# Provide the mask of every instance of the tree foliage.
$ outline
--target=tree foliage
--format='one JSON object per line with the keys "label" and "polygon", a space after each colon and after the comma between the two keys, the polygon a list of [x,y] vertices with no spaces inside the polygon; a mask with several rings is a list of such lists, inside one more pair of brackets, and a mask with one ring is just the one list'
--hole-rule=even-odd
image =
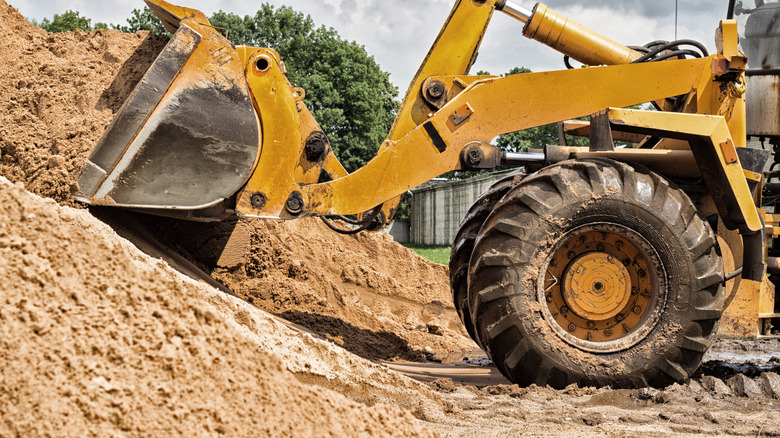
{"label": "tree foliage", "polygon": [[145,6],[143,9],[134,9],[131,13],[131,17],[127,19],[127,25],[112,25],[111,28],[127,33],[133,33],[140,30],[149,31],[158,34],[163,35],[167,32],[164,27],[152,10]]}
{"label": "tree foliage", "polygon": [[97,29],[101,28],[105,29],[108,26],[104,23],[97,23],[93,26],[91,23],[91,19],[80,16],[79,12],[71,10],[68,10],[61,14],[55,14],[51,20],[45,18],[39,23],[34,21],[32,22],[49,32],[62,32],[80,30],[88,32]]}
{"label": "tree foliage", "polygon": [[327,135],[336,154],[348,171],[354,171],[373,157],[390,129],[398,107],[398,89],[389,81],[389,73],[384,71],[359,43],[343,40],[333,28],[316,27],[311,17],[284,6],[277,8],[264,3],[254,16],[240,16],[219,11],[209,19],[214,26],[225,28],[229,39],[235,43],[276,49],[287,68],[287,76],[290,82],[307,90],[305,102]]}

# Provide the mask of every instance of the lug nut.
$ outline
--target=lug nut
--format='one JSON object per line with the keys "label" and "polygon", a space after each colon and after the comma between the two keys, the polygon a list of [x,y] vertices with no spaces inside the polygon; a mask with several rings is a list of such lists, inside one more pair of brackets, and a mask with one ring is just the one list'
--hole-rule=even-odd
{"label": "lug nut", "polygon": [[253,194],[250,199],[251,204],[253,208],[260,209],[261,209],[266,205],[267,201],[267,199],[264,194],[258,192],[258,193]]}
{"label": "lug nut", "polygon": [[605,247],[603,243],[598,243],[596,249],[599,251],[604,251]]}
{"label": "lug nut", "polygon": [[551,294],[547,294],[546,296],[546,300],[549,304],[550,303],[553,301],[553,298]]}
{"label": "lug nut", "polygon": [[326,135],[320,131],[313,131],[306,140],[304,150],[306,158],[308,161],[317,163],[323,160],[326,156],[328,141]]}
{"label": "lug nut", "polygon": [[644,277],[646,275],[646,271],[640,268],[640,269],[637,270],[637,273],[639,277]]}
{"label": "lug nut", "polygon": [[640,306],[639,307],[638,305],[633,308],[633,312],[637,314],[641,313],[642,310]]}
{"label": "lug nut", "polygon": [[593,322],[589,321],[588,320],[587,325],[588,329],[592,329],[596,326],[595,325]]}
{"label": "lug nut", "polygon": [[615,246],[619,249],[623,247],[623,242],[621,240],[617,240],[615,243]]}
{"label": "lug nut", "polygon": [[625,266],[629,266],[631,262],[632,261],[628,258],[624,258],[622,261],[622,262],[624,265]]}
{"label": "lug nut", "polygon": [[304,204],[303,198],[300,192],[295,191],[291,193],[287,200],[285,205],[287,210],[292,214],[298,214],[302,212]]}
{"label": "lug nut", "polygon": [[438,81],[434,81],[429,84],[426,89],[429,98],[434,99],[432,100],[437,100],[443,96],[445,91],[445,87],[443,83]]}
{"label": "lug nut", "polygon": [[467,162],[470,166],[474,167],[479,166],[482,162],[484,157],[482,151],[476,148],[475,148],[468,151],[467,158]]}
{"label": "lug nut", "polygon": [[571,323],[570,325],[569,323],[568,330],[570,331],[574,331],[576,328],[575,324]]}
{"label": "lug nut", "polygon": [[564,314],[568,313],[569,310],[567,306],[564,306],[559,309],[562,314]]}
{"label": "lug nut", "polygon": [[612,334],[612,330],[608,328],[604,330],[604,334],[607,336],[611,336]]}
{"label": "lug nut", "polygon": [[615,317],[616,321],[621,321],[626,318],[625,317],[622,313],[618,313]]}
{"label": "lug nut", "polygon": [[576,253],[573,251],[569,251],[567,255],[569,259],[572,259],[576,257]]}
{"label": "lug nut", "polygon": [[638,288],[634,287],[632,287],[631,290],[631,295],[636,295],[638,292]]}

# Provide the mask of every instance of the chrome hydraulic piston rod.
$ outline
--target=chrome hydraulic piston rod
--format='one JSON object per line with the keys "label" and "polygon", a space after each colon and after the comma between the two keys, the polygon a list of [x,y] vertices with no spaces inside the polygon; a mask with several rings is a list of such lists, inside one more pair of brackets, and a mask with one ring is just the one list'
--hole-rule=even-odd
{"label": "chrome hydraulic piston rod", "polygon": [[532,15],[532,11],[527,9],[512,2],[507,0],[503,2],[498,2],[496,5],[496,9],[526,24],[530,19]]}
{"label": "chrome hydraulic piston rod", "polygon": [[497,2],[495,9],[503,12],[525,24],[522,34],[528,38],[536,40],[586,65],[614,65],[627,64],[641,57],[641,53],[631,49],[553,11],[543,4],[538,2],[531,11],[508,0]]}

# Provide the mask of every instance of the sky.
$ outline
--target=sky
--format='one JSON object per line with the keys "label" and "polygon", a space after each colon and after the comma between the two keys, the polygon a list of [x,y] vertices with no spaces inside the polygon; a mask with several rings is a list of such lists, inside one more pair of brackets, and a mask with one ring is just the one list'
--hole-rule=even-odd
{"label": "sky", "polygon": [[[286,5],[311,16],[316,24],[335,28],[343,38],[363,45],[384,70],[391,73],[390,80],[404,92],[451,10],[455,0],[170,0],[171,3],[198,9],[209,15],[219,10],[244,15],[253,15],[263,1],[276,6]],[[675,36],[675,3],[678,7],[677,37],[699,40],[712,52],[714,48],[714,36],[719,20],[725,18],[728,0],[546,0],[547,6],[625,45],[641,45],[657,39],[672,40]],[[480,50],[480,55],[472,71],[484,70],[494,74],[502,74],[517,66],[526,67],[536,71],[564,69],[561,55],[550,48],[522,36],[522,23],[500,13],[495,13]],[[27,18],[39,20],[72,9],[97,22],[124,24],[134,8],[143,8],[143,0],[6,0]],[[516,4],[532,9],[534,1],[512,0]]]}

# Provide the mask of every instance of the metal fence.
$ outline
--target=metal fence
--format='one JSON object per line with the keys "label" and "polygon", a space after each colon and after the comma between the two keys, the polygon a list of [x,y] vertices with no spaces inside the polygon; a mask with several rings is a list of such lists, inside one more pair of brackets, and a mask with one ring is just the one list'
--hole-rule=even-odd
{"label": "metal fence", "polygon": [[493,184],[510,171],[495,173],[464,180],[452,180],[424,186],[412,190],[411,226],[411,242],[420,244],[444,246],[451,245],[460,224],[468,210],[478,197]]}

